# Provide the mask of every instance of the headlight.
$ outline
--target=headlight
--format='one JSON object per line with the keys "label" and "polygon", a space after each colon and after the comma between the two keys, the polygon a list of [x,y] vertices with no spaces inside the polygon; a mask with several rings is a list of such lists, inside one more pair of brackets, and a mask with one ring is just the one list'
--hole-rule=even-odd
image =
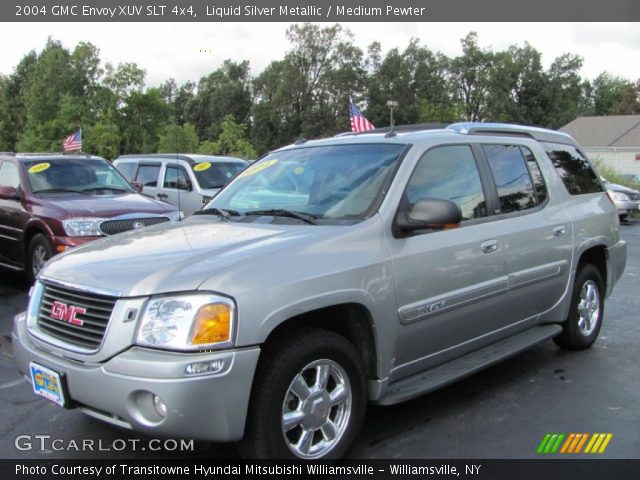
{"label": "headlight", "polygon": [[630,199],[626,194],[619,192],[612,191],[611,194],[612,198],[616,201],[625,202],[630,201]]}
{"label": "headlight", "polygon": [[168,212],[166,215],[170,220],[171,221],[177,221],[181,220],[185,218],[184,213],[181,211],[176,211],[172,212]]}
{"label": "headlight", "polygon": [[137,339],[136,343],[142,346],[182,350],[194,350],[232,346],[234,330],[234,304],[230,299],[210,294],[192,294],[172,296],[153,297],[148,301],[138,329]]}
{"label": "headlight", "polygon": [[101,236],[104,235],[100,232],[99,227],[100,223],[106,219],[103,218],[72,218],[62,221],[65,232],[69,236]]}

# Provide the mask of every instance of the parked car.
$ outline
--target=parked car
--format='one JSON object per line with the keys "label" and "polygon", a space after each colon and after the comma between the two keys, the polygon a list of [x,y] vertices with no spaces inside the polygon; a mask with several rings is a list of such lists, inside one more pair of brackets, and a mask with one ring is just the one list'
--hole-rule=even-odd
{"label": "parked car", "polygon": [[276,150],[240,173],[203,208],[177,226],[156,226],[134,235],[126,233],[57,257],[44,268],[30,298],[27,312],[15,318],[12,342],[18,369],[29,377],[36,393],[65,407],[76,406],[93,418],[155,436],[164,435],[214,441],[238,441],[245,457],[321,459],[343,456],[361,428],[368,402],[386,406],[416,398],[551,338],[562,348],[582,351],[596,342],[603,320],[604,304],[626,266],[626,243],[621,240],[616,210],[590,163],[569,135],[553,131],[505,124],[454,124],[443,129],[354,134],[296,144]]}
{"label": "parked car", "polygon": [[210,201],[213,196],[219,191],[221,187],[249,165],[247,161],[238,158],[189,154],[145,154],[143,155],[123,155],[114,160],[114,165],[130,182],[138,182],[142,185],[143,193],[174,205],[188,216]]}
{"label": "parked car", "polygon": [[626,180],[627,180],[640,184],[640,173],[637,173],[633,174],[621,174],[620,177],[621,177]]}
{"label": "parked car", "polygon": [[609,182],[603,179],[608,193],[615,205],[620,219],[625,220],[630,213],[637,212],[640,208],[640,192],[625,186]]}
{"label": "parked car", "polygon": [[179,219],[180,213],[174,206],[144,197],[133,190],[127,181],[105,159],[86,155],[40,154],[1,154],[0,159],[0,266],[16,270],[24,270],[28,277],[33,281],[46,261],[55,254],[99,238],[148,225]]}

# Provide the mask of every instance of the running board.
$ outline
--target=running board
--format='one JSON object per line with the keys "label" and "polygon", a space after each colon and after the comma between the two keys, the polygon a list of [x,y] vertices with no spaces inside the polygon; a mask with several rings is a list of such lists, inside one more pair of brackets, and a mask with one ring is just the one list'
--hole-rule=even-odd
{"label": "running board", "polygon": [[390,384],[385,394],[376,404],[383,405],[391,405],[409,400],[438,389],[515,355],[535,345],[558,335],[563,330],[560,325],[551,324],[532,327],[522,332],[448,362]]}

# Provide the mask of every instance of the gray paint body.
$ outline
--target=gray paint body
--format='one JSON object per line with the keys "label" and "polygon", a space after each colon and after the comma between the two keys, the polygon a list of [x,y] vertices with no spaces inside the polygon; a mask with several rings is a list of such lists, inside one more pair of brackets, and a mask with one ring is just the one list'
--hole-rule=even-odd
{"label": "gray paint body", "polygon": [[[604,193],[576,196],[569,195],[539,143],[533,139],[462,134],[447,131],[403,133],[389,139],[382,135],[348,136],[317,141],[311,144],[394,143],[411,144],[378,211],[362,222],[348,226],[317,226],[226,222],[214,216],[193,217],[179,225],[155,227],[102,240],[54,258],[43,270],[43,279],[112,293],[120,297],[102,348],[90,355],[54,345],[36,331],[26,332],[24,319],[17,318],[13,341],[19,368],[25,373],[31,360],[69,373],[70,392],[89,407],[116,415],[99,418],[149,432],[180,434],[221,441],[242,438],[252,380],[261,345],[277,326],[297,315],[333,305],[353,303],[363,306],[370,315],[375,342],[376,376],[368,380],[370,401],[381,402],[389,384],[542,323],[560,323],[567,317],[572,282],[581,253],[596,245],[607,248],[607,295],[623,272],[626,256],[626,245],[619,240],[616,210]],[[481,143],[522,144],[535,153],[549,191],[548,202],[523,214],[496,216],[460,228],[402,238],[393,237],[393,221],[406,183],[422,154],[434,145]],[[184,365],[189,355],[155,351],[134,346],[136,322],[124,322],[123,315],[127,308],[141,308],[150,295],[198,290],[213,292],[232,298],[237,306],[237,326],[234,349],[206,354],[212,358],[229,357],[230,369],[223,374],[186,380],[174,364]],[[152,426],[121,406],[130,404],[133,388],[127,378],[137,376],[151,392],[160,377],[163,393],[172,402],[167,422]],[[218,416],[195,406],[190,399],[210,395],[220,407]],[[92,378],[106,379],[99,398],[81,385]],[[495,241],[496,250],[484,254],[480,245]],[[143,368],[151,362],[154,374]],[[181,417],[180,427],[171,412]]]}

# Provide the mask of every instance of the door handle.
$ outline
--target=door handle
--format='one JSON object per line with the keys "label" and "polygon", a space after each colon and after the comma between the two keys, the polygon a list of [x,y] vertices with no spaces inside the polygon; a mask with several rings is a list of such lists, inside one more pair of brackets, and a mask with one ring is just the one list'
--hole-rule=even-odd
{"label": "door handle", "polygon": [[157,194],[157,198],[161,199],[165,199],[169,197],[168,196],[167,194],[159,193]]}
{"label": "door handle", "polygon": [[492,253],[497,251],[498,249],[498,244],[497,240],[490,240],[483,242],[480,246],[482,252],[485,253]]}
{"label": "door handle", "polygon": [[553,233],[554,237],[562,237],[566,235],[567,234],[567,230],[565,225],[561,225],[553,228]]}

